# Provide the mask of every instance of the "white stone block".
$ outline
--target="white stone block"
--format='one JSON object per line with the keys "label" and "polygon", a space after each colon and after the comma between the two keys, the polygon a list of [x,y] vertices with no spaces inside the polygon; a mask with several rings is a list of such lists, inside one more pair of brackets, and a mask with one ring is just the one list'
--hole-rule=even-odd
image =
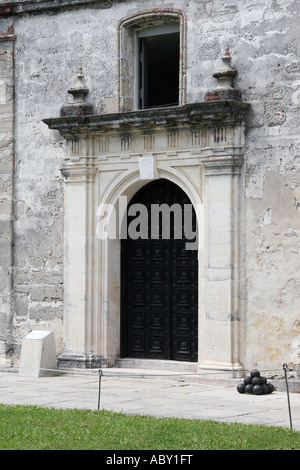
{"label": "white stone block", "polygon": [[140,178],[143,180],[152,180],[156,178],[157,176],[156,160],[154,156],[151,154],[145,154],[143,157],[139,157],[138,160],[139,164]]}
{"label": "white stone block", "polygon": [[22,344],[19,368],[19,376],[26,377],[34,377],[36,378],[46,376],[50,376],[54,374],[57,367],[56,353],[54,333],[52,331],[34,330],[23,339]]}

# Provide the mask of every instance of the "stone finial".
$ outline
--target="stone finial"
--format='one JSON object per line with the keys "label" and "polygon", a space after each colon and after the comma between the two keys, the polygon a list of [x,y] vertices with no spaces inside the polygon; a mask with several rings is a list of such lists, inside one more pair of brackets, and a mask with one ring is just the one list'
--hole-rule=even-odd
{"label": "stone finial", "polygon": [[237,76],[237,71],[230,66],[231,56],[229,50],[227,46],[225,52],[222,58],[223,63],[223,67],[219,71],[214,73],[213,77],[218,79],[218,85],[216,89],[212,91],[207,92],[205,96],[206,101],[221,100],[230,100],[241,101],[241,92],[233,87],[233,79]]}
{"label": "stone finial", "polygon": [[219,71],[213,74],[213,77],[218,79],[219,83],[218,87],[221,88],[228,88],[233,87],[233,80],[236,76],[238,72],[230,67],[231,57],[229,50],[229,47],[227,47],[222,59],[224,65],[222,69]]}
{"label": "stone finial", "polygon": [[87,86],[82,72],[82,68],[80,68],[78,73],[71,88],[69,88],[68,93],[72,95],[73,99],[71,102],[61,108],[60,112],[61,116],[65,116],[84,115],[93,114],[93,106],[85,102],[86,96],[89,92],[89,90]]}
{"label": "stone finial", "polygon": [[89,90],[86,84],[84,77],[82,73],[82,68],[80,68],[77,76],[74,81],[73,87],[71,87],[68,91],[68,93],[72,95],[73,99],[72,103],[84,103],[86,95],[88,94]]}

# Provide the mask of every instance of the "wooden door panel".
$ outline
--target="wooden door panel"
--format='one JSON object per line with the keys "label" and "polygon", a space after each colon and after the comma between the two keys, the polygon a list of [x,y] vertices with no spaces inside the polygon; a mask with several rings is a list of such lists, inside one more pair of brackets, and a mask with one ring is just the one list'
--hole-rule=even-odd
{"label": "wooden door panel", "polygon": [[[174,239],[171,232],[170,239],[161,239],[133,240],[129,238],[122,241],[122,291],[121,336],[122,340],[121,349],[121,355],[128,357],[136,357],[193,361],[197,361],[198,289],[198,269],[197,252],[185,249],[186,239]],[[174,203],[187,204],[189,200],[184,192],[177,186],[166,180],[159,180],[144,186],[132,200],[132,204],[139,203],[147,205],[149,217],[148,222],[150,236],[151,230],[150,209],[152,204]]]}

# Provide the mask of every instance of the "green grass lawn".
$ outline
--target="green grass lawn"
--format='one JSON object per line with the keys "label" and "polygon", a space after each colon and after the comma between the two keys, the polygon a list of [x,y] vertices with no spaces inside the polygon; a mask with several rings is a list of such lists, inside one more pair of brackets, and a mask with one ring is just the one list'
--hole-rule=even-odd
{"label": "green grass lawn", "polygon": [[147,416],[135,416],[105,411],[73,410],[59,410],[43,408],[32,406],[14,406],[0,405],[0,450],[7,450],[276,450],[300,450],[300,433],[286,428],[236,424],[228,424],[219,422],[170,418],[155,418]]}

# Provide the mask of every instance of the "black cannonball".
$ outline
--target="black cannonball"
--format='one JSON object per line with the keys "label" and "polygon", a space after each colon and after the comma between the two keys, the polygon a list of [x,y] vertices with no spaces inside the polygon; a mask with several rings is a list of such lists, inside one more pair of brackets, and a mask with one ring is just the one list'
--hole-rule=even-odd
{"label": "black cannonball", "polygon": [[268,394],[268,385],[264,383],[261,385],[262,389],[262,394]]}
{"label": "black cannonball", "polygon": [[250,374],[251,376],[251,378],[258,377],[260,377],[260,373],[257,369],[253,369],[255,370],[252,370]]}
{"label": "black cannonball", "polygon": [[274,391],[274,387],[272,383],[269,383],[267,384],[268,388],[268,393],[270,394]]}
{"label": "black cannonball", "polygon": [[261,395],[262,393],[262,389],[261,385],[254,385],[253,388],[253,394],[257,395]]}
{"label": "black cannonball", "polygon": [[251,384],[251,378],[252,377],[248,376],[244,378],[244,384],[246,385]]}
{"label": "black cannonball", "polygon": [[245,387],[245,393],[247,393],[252,394],[253,392],[253,385],[251,384],[247,384]]}
{"label": "black cannonball", "polygon": [[238,383],[237,390],[238,392],[242,394],[245,393],[245,385],[244,383],[240,383],[239,385]]}
{"label": "black cannonball", "polygon": [[261,379],[261,383],[263,384],[267,384],[267,380],[266,377],[260,377]]}
{"label": "black cannonball", "polygon": [[261,378],[257,376],[256,376],[251,379],[251,383],[254,385],[261,385],[262,383]]}

